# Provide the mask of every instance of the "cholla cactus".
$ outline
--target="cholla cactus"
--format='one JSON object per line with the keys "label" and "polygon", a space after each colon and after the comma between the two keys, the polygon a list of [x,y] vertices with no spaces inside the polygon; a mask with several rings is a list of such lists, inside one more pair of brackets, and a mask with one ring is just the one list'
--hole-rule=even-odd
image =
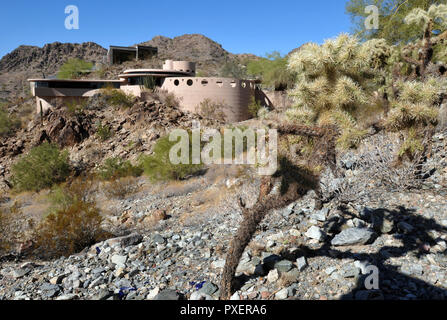
{"label": "cholla cactus", "polygon": [[[433,5],[426,11],[416,7],[405,19],[405,23],[419,26],[423,32],[423,38],[421,42],[410,44],[403,50],[402,57],[405,61],[413,65],[415,71],[415,75],[425,79],[426,75],[426,70],[433,57],[434,51],[434,46],[441,40],[439,37],[433,38],[433,33],[434,29],[444,31],[447,27],[447,5],[443,4]],[[414,58],[413,56],[416,51],[418,58]]]}
{"label": "cholla cactus", "polygon": [[[314,124],[323,125],[336,124],[342,131],[341,137],[346,141],[340,141],[339,145],[353,146],[359,141],[359,134],[367,132],[358,126],[358,119],[364,114],[366,109],[377,106],[373,93],[384,83],[384,69],[387,59],[391,54],[391,49],[384,39],[374,39],[361,44],[357,38],[342,33],[338,38],[328,40],[321,46],[313,43],[305,45],[302,49],[292,55],[289,59],[289,68],[298,74],[298,79],[295,89],[289,93],[295,98],[296,106],[287,112],[288,118],[310,125]],[[349,140],[352,132],[353,140]]]}
{"label": "cholla cactus", "polygon": [[397,99],[391,102],[392,108],[386,121],[386,125],[390,130],[395,131],[409,129],[422,128],[431,125],[436,125],[438,113],[438,109],[434,106],[439,103],[442,84],[438,79],[431,78],[424,82],[420,81],[401,81],[396,84],[400,93]]}
{"label": "cholla cactus", "polygon": [[396,85],[399,91],[398,97],[390,102],[392,107],[384,125],[391,131],[401,131],[405,133],[405,140],[402,145],[398,155],[400,159],[406,154],[411,160],[415,153],[423,151],[422,147],[423,145],[422,141],[425,132],[429,131],[435,127],[438,121],[438,116],[439,110],[438,106],[441,100],[442,92],[442,88],[446,85],[446,81],[438,78],[429,78],[424,81],[399,81]]}
{"label": "cholla cactus", "polygon": [[439,26],[446,28],[447,26],[447,5],[443,4],[433,5],[426,11],[420,8],[416,8],[411,11],[406,17],[404,21],[408,24],[415,24],[419,26],[425,30],[432,24],[436,21]]}

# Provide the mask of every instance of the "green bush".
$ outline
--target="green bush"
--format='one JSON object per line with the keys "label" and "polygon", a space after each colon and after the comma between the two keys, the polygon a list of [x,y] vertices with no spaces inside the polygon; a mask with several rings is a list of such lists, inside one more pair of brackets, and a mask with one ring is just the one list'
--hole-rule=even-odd
{"label": "green bush", "polygon": [[105,163],[100,167],[98,171],[98,175],[101,179],[106,180],[113,180],[131,176],[135,177],[139,176],[144,172],[141,168],[137,166],[133,166],[129,161],[125,161],[122,159],[116,157],[112,158],[106,159]]}
{"label": "green bush", "polygon": [[0,105],[0,137],[8,136],[12,131],[20,126],[20,120],[19,120],[14,117],[10,116],[6,110],[4,110]]}
{"label": "green bush", "polygon": [[250,102],[249,107],[248,105],[248,110],[250,115],[255,118],[258,117],[258,114],[262,107],[260,103],[255,99],[255,96],[252,96]]}
{"label": "green bush", "polygon": [[104,126],[100,123],[97,128],[96,134],[98,135],[98,136],[103,142],[107,140],[113,136],[113,132],[111,130],[110,126],[106,125],[104,125]]}
{"label": "green bush", "polygon": [[153,180],[182,180],[197,173],[203,169],[203,164],[192,164],[192,135],[190,135],[190,142],[189,144],[190,148],[189,153],[190,159],[189,164],[172,164],[169,157],[171,148],[178,143],[169,141],[169,136],[163,137],[159,139],[154,147],[153,154],[149,156],[145,155],[140,157],[140,164],[144,171],[145,175],[149,176]]}
{"label": "green bush", "polygon": [[259,59],[249,61],[247,67],[247,73],[252,76],[256,77],[261,78],[263,82],[263,86],[276,89],[274,90],[282,90],[291,89],[294,85],[296,77],[295,73],[287,68],[287,64],[288,62],[287,57],[282,57],[279,52],[275,52],[268,54],[264,57]]}
{"label": "green bush", "polygon": [[81,251],[85,248],[96,243],[104,240],[111,236],[101,228],[103,219],[100,214],[94,203],[77,200],[66,208],[60,210],[45,217],[44,219],[36,229],[34,239],[36,239],[36,253],[42,257],[49,258],[72,255]]}
{"label": "green bush", "polygon": [[88,104],[88,100],[82,100],[84,99],[79,100],[77,99],[73,99],[65,102],[65,106],[66,106],[69,113],[73,115],[80,114],[82,114],[87,106]]}
{"label": "green bush", "polygon": [[15,191],[38,191],[42,189],[52,187],[54,184],[62,182],[66,180],[70,173],[69,156],[67,151],[62,151],[55,145],[46,142],[41,145],[32,149],[29,154],[23,157],[16,163],[12,167],[12,180]]}
{"label": "green bush", "polygon": [[79,59],[69,59],[66,63],[62,65],[58,72],[57,77],[60,79],[76,79],[83,75],[83,74],[88,73],[92,70],[93,66],[92,62],[87,62],[83,60]]}
{"label": "green bush", "polygon": [[127,108],[131,107],[134,103],[134,97],[131,95],[127,94],[121,90],[115,89],[105,89],[104,92],[106,100],[107,103],[113,106],[118,107],[122,107]]}
{"label": "green bush", "polygon": [[53,187],[51,191],[48,196],[48,200],[50,205],[48,212],[48,214],[55,213],[61,210],[66,210],[76,202],[79,201],[90,202],[94,202],[94,196],[93,177],[87,176],[80,176],[73,180],[68,183],[63,183]]}

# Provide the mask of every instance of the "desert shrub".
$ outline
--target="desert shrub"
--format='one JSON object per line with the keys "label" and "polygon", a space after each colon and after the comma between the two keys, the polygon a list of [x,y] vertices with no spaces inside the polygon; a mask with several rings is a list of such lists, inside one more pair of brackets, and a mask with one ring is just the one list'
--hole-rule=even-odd
{"label": "desert shrub", "polygon": [[61,66],[57,75],[58,79],[76,79],[83,75],[83,74],[88,73],[92,70],[93,66],[92,62],[87,62],[83,60],[79,59],[69,59],[68,61]]}
{"label": "desert shrub", "polygon": [[61,210],[65,210],[75,203],[79,201],[88,202],[94,202],[94,193],[95,191],[94,186],[93,177],[88,177],[82,176],[76,178],[70,182],[64,183],[54,186],[48,196],[48,200],[50,204],[50,206],[48,210],[48,214],[54,213]]}
{"label": "desert shrub", "polygon": [[124,177],[118,178],[105,183],[103,187],[103,191],[105,195],[109,198],[123,199],[130,195],[135,193],[139,190],[139,186],[135,178],[136,177]]}
{"label": "desert shrub", "polygon": [[[241,126],[230,126],[225,130],[232,130],[233,134],[231,145],[232,147],[231,151],[232,159],[236,159],[243,153],[247,152],[249,149],[249,142],[250,132],[254,133],[252,136],[254,139],[254,148],[257,144],[257,133],[252,131],[249,127],[244,126],[240,125]],[[222,138],[221,147],[221,155],[223,159],[225,156],[225,142]],[[239,150],[236,149],[236,140],[241,141],[242,143],[242,148]]]}
{"label": "desert shrub", "polygon": [[145,88],[150,90],[154,90],[156,87],[156,80],[155,78],[151,76],[146,76],[148,77],[142,77],[141,81],[141,85]]}
{"label": "desert shrub", "polygon": [[287,69],[287,57],[283,56],[278,52],[273,52],[260,59],[253,59],[248,62],[247,67],[247,73],[251,76],[261,78],[265,87],[272,88],[279,91],[290,89],[295,85],[296,73],[291,69]]}
{"label": "desert shrub", "polygon": [[20,128],[20,120],[19,120],[12,116],[8,114],[8,113],[4,108],[0,106],[0,137],[8,136],[13,130],[18,128],[19,126]]}
{"label": "desert shrub", "polygon": [[250,115],[255,118],[258,117],[258,114],[262,107],[260,103],[256,100],[255,96],[252,96],[250,102],[249,107],[248,105],[248,110]]}
{"label": "desert shrub", "polygon": [[102,92],[104,96],[107,103],[112,106],[117,107],[121,107],[128,108],[134,105],[134,100],[135,100],[133,96],[122,91],[122,90],[110,88],[107,88],[102,90]]}
{"label": "desert shrub", "polygon": [[225,109],[225,105],[226,104],[213,101],[212,100],[207,98],[202,101],[196,108],[196,112],[205,118],[209,118],[218,120],[224,122],[226,121],[226,116],[223,110]]}
{"label": "desert shrub", "polygon": [[32,149],[29,154],[24,156],[12,166],[12,180],[15,191],[38,191],[42,189],[52,187],[54,184],[62,182],[66,180],[70,173],[69,156],[67,151],[61,151],[56,145],[45,142],[41,145]]}
{"label": "desert shrub", "polygon": [[144,171],[138,166],[132,165],[130,161],[126,161],[117,157],[113,157],[115,158],[110,158],[106,159],[103,165],[99,167],[98,171],[98,175],[101,179],[106,180],[112,180],[131,176],[136,177],[141,175]]}
{"label": "desert shrub", "polygon": [[180,102],[178,98],[172,93],[168,92],[164,90],[156,90],[158,91],[154,92],[154,98],[158,99],[163,104],[169,107],[178,107],[180,104]]}
{"label": "desert shrub", "polygon": [[110,127],[111,126],[106,125],[102,125],[102,123],[99,123],[96,130],[96,133],[100,140],[104,142],[106,141],[113,136],[113,132]]}
{"label": "desert shrub", "polygon": [[177,144],[179,140],[173,142],[169,141],[169,136],[166,136],[159,139],[155,145],[153,150],[153,154],[149,156],[145,155],[140,157],[140,164],[144,171],[144,174],[155,180],[182,180],[192,175],[196,174],[203,169],[203,164],[192,164],[192,136],[190,133],[189,150],[189,164],[173,164],[170,160],[170,151],[173,146]]}
{"label": "desert shrub", "polygon": [[65,102],[65,106],[67,107],[67,111],[71,114],[73,115],[78,114],[82,114],[84,111],[88,103],[88,100],[86,99],[72,99]]}
{"label": "desert shrub", "polygon": [[91,245],[106,239],[109,235],[100,227],[103,220],[100,214],[94,203],[86,202],[78,200],[74,202],[66,208],[60,210],[45,217],[41,223],[37,227],[35,232],[36,246],[36,253],[41,256],[48,258],[63,256],[68,256],[79,252]]}
{"label": "desert shrub", "polygon": [[376,91],[384,90],[385,74],[385,67],[391,52],[389,47],[384,40],[371,40],[361,44],[355,37],[343,34],[338,37],[327,41],[322,46],[311,43],[306,45],[289,58],[289,68],[298,74],[296,86],[291,92],[297,105],[287,111],[287,116],[291,119],[307,125],[318,125],[322,126],[335,125],[342,131],[343,138],[338,145],[343,147],[357,145],[348,141],[358,141],[363,132],[362,122],[369,109],[377,109],[377,100],[374,95]]}

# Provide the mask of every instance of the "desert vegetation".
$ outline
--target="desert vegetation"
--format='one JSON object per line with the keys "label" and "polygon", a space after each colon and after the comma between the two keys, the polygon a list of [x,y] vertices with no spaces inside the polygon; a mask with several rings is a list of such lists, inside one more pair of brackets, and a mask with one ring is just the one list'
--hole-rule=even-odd
{"label": "desert vegetation", "polygon": [[20,127],[20,120],[16,118],[16,117],[9,114],[8,113],[0,103],[0,137],[4,137],[11,134],[14,130]]}
{"label": "desert vegetation", "polygon": [[144,155],[140,157],[140,163],[141,167],[144,171],[144,174],[154,181],[161,180],[181,180],[187,177],[199,173],[203,168],[203,164],[192,164],[192,136],[190,133],[189,154],[189,164],[173,164],[169,159],[172,147],[178,143],[178,141],[170,141],[169,136],[161,137],[156,143],[153,149],[153,154],[148,156]]}
{"label": "desert vegetation", "polygon": [[69,59],[66,63],[61,66],[57,75],[59,79],[77,79],[84,75],[92,70],[93,66],[92,62],[87,62],[81,59]]}
{"label": "desert vegetation", "polygon": [[24,191],[36,191],[53,186],[54,184],[62,182],[66,180],[70,173],[70,168],[67,151],[62,151],[55,145],[46,142],[41,145],[32,149],[28,154],[24,156],[12,166],[12,180],[14,188],[17,192]]}
{"label": "desert vegetation", "polygon": [[222,122],[226,122],[226,116],[223,110],[225,109],[225,105],[226,104],[222,103],[215,102],[209,99],[206,99],[200,103],[197,107],[195,112],[206,118],[210,118],[218,120]]}
{"label": "desert vegetation", "polygon": [[274,51],[259,59],[250,59],[247,65],[247,73],[249,76],[261,79],[264,87],[280,91],[290,89],[294,86],[296,75],[294,70],[287,68],[288,60],[288,56],[283,56],[278,52]]}
{"label": "desert vegetation", "polygon": [[[361,43],[357,37],[343,34],[320,45],[311,43],[307,44],[288,58],[288,69],[296,75],[294,87],[289,93],[295,98],[295,105],[286,112],[288,122],[273,123],[286,141],[283,145],[278,172],[272,178],[264,178],[260,187],[259,198],[255,206],[249,209],[241,202],[243,221],[230,244],[221,280],[221,298],[229,299],[234,292],[234,275],[243,253],[250,242],[258,225],[270,210],[284,207],[310,190],[314,190],[323,202],[324,196],[320,188],[319,175],[324,167],[329,167],[335,176],[340,175],[336,170],[336,148],[344,149],[355,148],[372,132],[383,130],[400,133],[404,138],[400,148],[394,156],[401,161],[405,158],[410,162],[407,173],[411,176],[417,173],[428,143],[438,122],[438,111],[443,98],[442,87],[446,80],[439,78],[439,67],[434,69],[433,30],[445,30],[446,5],[433,5],[425,9],[416,8],[407,12],[404,20],[409,34],[416,34],[419,38],[403,47],[390,43],[385,39],[374,38]],[[299,160],[303,152],[294,154],[289,147],[292,140],[309,147],[308,154],[313,154],[304,168]],[[281,192],[275,194],[270,191],[278,178]],[[355,11],[356,1],[352,1],[347,10]],[[312,152],[319,149],[320,157]],[[390,174],[392,169],[382,171]],[[402,182],[409,178],[401,176]],[[396,167],[388,161],[390,168]]]}

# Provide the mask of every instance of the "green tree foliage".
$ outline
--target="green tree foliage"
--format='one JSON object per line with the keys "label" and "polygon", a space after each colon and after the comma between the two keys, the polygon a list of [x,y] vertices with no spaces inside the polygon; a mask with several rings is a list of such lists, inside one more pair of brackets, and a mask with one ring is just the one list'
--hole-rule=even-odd
{"label": "green tree foliage", "polygon": [[0,107],[0,137],[8,136],[12,131],[20,126],[20,120],[19,120],[14,117],[9,115],[7,111],[1,106]]}
{"label": "green tree foliage", "polygon": [[140,158],[140,162],[145,174],[154,180],[181,180],[197,173],[203,169],[203,164],[192,164],[192,136],[190,133],[190,140],[189,147],[190,145],[189,155],[190,159],[189,164],[173,164],[170,159],[170,151],[173,146],[177,144],[176,140],[173,142],[169,141],[169,136],[166,136],[159,139],[154,147],[152,156],[143,156]]}
{"label": "green tree foliage", "polygon": [[[421,37],[423,31],[415,25],[406,24],[404,20],[413,9],[418,8],[424,10],[428,10],[431,5],[436,4],[445,4],[447,0],[349,0],[346,5],[346,12],[351,16],[351,20],[353,24],[353,31],[363,40],[367,40],[377,38],[383,38],[392,44],[407,43]],[[365,8],[369,5],[376,5],[379,9],[380,18],[378,30],[366,30],[364,24],[365,20],[369,13],[365,13]],[[438,29],[436,25],[434,30]]]}
{"label": "green tree foliage", "polygon": [[106,141],[113,136],[113,132],[110,127],[111,126],[106,125],[102,125],[102,123],[99,123],[97,127],[96,133],[100,140],[104,142]]}
{"label": "green tree foliage", "polygon": [[385,84],[385,71],[386,61],[390,55],[390,48],[383,39],[379,40],[371,40],[361,44],[356,37],[352,37],[344,33],[336,38],[328,40],[322,45],[311,43],[306,45],[289,58],[289,68],[298,75],[295,89],[291,91],[297,105],[287,111],[288,118],[303,124],[312,125],[336,125],[342,132],[338,146],[349,147],[355,146],[366,132],[358,121],[373,108],[378,108],[373,94]]}
{"label": "green tree foliage", "polygon": [[24,156],[16,163],[12,167],[12,180],[14,188],[18,191],[38,191],[43,189],[52,187],[54,184],[62,182],[66,180],[70,173],[69,156],[67,151],[62,151],[55,145],[46,142],[41,145],[32,149],[29,154]]}
{"label": "green tree foliage", "polygon": [[294,72],[287,68],[288,58],[275,51],[259,59],[253,59],[248,62],[247,69],[248,75],[262,79],[264,86],[280,91],[292,88],[295,81],[296,76]]}
{"label": "green tree foliage", "polygon": [[82,75],[91,71],[93,67],[93,64],[80,59],[69,59],[66,63],[62,65],[58,72],[57,77],[60,79],[77,79],[81,77]]}
{"label": "green tree foliage", "polygon": [[[228,77],[240,79],[243,79],[247,77],[246,67],[244,65],[233,59],[229,59],[231,60],[227,60],[221,69],[219,73],[220,77]],[[201,75],[196,75],[199,76]]]}

